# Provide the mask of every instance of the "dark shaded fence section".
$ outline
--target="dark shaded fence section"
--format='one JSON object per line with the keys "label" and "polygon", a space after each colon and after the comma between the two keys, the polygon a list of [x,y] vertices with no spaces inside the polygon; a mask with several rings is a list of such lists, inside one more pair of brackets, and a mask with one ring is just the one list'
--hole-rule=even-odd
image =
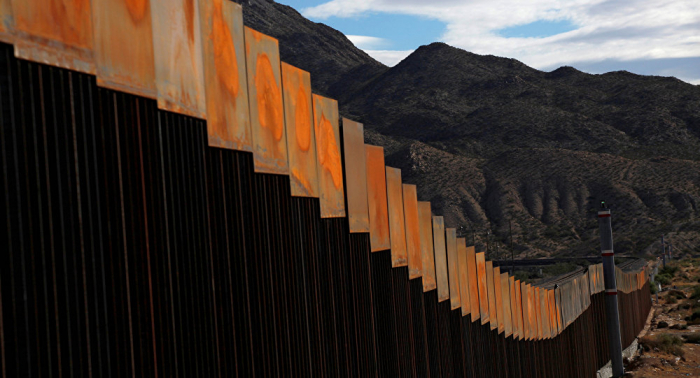
{"label": "dark shaded fence section", "polygon": [[[97,87],[93,76],[15,59],[11,45],[0,44],[0,99],[4,224],[1,243],[7,246],[0,262],[0,336],[2,377],[122,377],[126,376],[207,377],[329,376],[424,377],[591,377],[608,359],[603,293],[593,294],[589,307],[556,337],[536,342],[505,336],[439,301],[435,290],[424,292],[420,278],[409,280],[407,267],[392,268],[390,251],[370,253],[368,233],[349,234],[347,218],[320,219],[319,199],[290,197],[288,176],[253,173],[252,154],[208,147],[206,124],[201,120],[158,110],[155,101]],[[619,294],[623,345],[629,345],[643,326],[651,306],[648,282],[639,290]]]}

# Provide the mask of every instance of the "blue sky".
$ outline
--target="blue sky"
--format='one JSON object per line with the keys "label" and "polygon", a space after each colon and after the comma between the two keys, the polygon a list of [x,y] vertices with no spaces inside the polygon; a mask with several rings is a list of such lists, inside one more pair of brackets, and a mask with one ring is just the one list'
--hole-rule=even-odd
{"label": "blue sky", "polygon": [[678,77],[683,80],[700,86],[700,0],[690,0],[437,0],[278,0],[278,2],[292,6],[309,19],[326,24],[344,33],[356,45],[378,60],[390,66],[396,64],[421,45],[439,41],[479,54],[489,54],[517,59],[535,68],[551,70],[563,65],[573,66],[585,72],[598,73],[624,69],[635,73]]}

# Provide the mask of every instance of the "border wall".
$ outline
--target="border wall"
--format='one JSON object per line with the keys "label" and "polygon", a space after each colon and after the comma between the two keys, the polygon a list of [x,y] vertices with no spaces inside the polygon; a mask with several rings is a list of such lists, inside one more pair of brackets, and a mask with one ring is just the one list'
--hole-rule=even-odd
{"label": "border wall", "polygon": [[[431,211],[430,203],[418,200],[415,186],[402,183],[399,169],[384,166],[383,148],[364,144],[362,124],[339,117],[336,101],[311,93],[310,74],[280,61],[277,40],[243,26],[240,5],[220,0],[172,2],[161,0],[0,0],[0,95],[3,209],[6,225],[0,233],[7,248],[0,262],[0,353],[2,377],[242,376],[511,377],[591,377],[608,359],[601,265],[597,265],[555,288],[531,286],[503,273]],[[651,306],[647,268],[637,272],[617,272],[623,345],[629,345],[644,325]]]}

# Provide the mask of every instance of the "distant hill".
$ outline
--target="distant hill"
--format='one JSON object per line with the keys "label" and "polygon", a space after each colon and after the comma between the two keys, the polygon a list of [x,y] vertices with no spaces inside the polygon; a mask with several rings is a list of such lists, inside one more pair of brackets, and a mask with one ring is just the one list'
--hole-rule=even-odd
{"label": "distant hill", "polygon": [[641,254],[660,250],[659,237],[665,232],[677,251],[700,252],[700,88],[673,78],[635,75],[624,71],[592,76],[567,66],[547,73],[531,68],[514,59],[478,55],[440,43],[422,46],[395,67],[388,68],[355,47],[343,34],[323,24],[311,22],[289,7],[266,0],[243,1],[245,24],[279,39],[282,60],[311,72],[314,91],[339,99],[342,114],[365,124],[367,142],[385,146],[388,164],[402,169],[404,181],[418,185],[420,200],[431,200],[435,213],[444,215],[448,226],[465,228],[461,234],[471,239],[471,229],[475,230],[477,244],[485,244],[487,227],[494,231],[493,247],[496,240],[507,244],[510,219],[517,253],[527,256],[557,254],[570,255],[595,253],[598,245],[595,209],[602,198],[613,205],[616,251]]}

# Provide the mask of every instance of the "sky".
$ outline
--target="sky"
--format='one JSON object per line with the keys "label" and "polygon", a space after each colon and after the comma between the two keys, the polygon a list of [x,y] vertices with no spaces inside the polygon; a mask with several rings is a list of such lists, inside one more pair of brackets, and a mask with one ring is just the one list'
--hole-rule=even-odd
{"label": "sky", "polygon": [[565,65],[590,73],[602,73],[621,70],[647,75],[674,76],[689,83],[700,85],[700,0],[276,0],[293,7],[312,21],[324,23],[342,32],[357,46],[379,61],[389,66],[395,65],[420,46],[439,41],[474,53],[514,58],[534,68],[549,71]]}

